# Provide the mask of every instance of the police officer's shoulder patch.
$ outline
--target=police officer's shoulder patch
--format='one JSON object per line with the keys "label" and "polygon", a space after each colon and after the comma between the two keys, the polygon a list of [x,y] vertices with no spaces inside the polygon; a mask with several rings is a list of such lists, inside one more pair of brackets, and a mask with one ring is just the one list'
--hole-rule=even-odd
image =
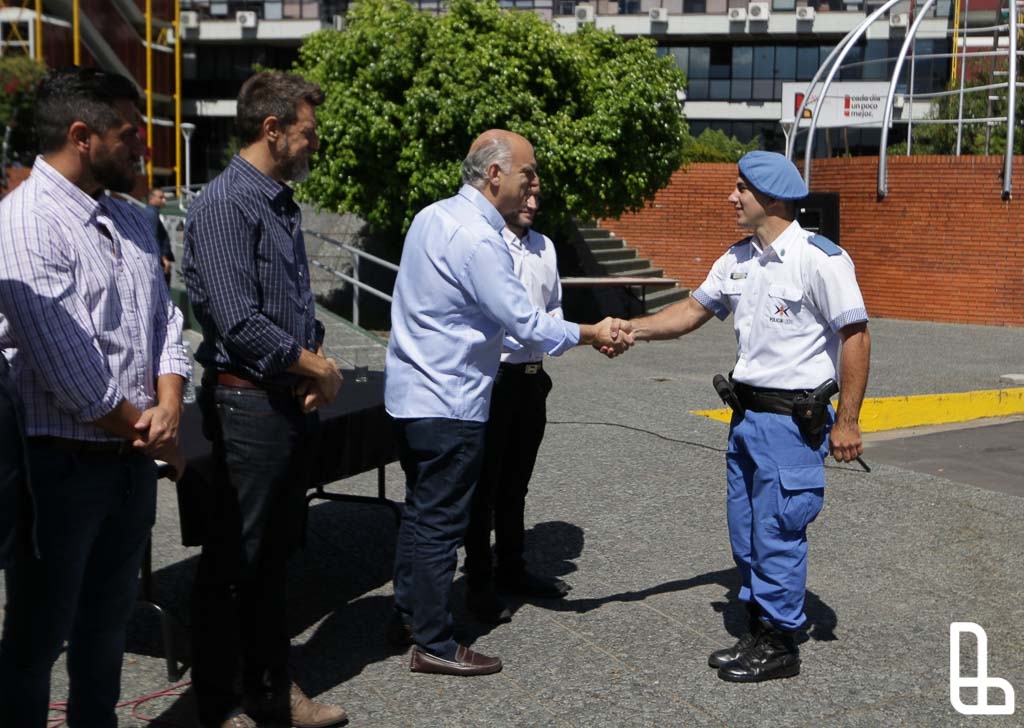
{"label": "police officer's shoulder patch", "polygon": [[819,249],[829,256],[833,256],[840,255],[843,251],[838,245],[826,237],[815,233],[808,238],[808,242]]}

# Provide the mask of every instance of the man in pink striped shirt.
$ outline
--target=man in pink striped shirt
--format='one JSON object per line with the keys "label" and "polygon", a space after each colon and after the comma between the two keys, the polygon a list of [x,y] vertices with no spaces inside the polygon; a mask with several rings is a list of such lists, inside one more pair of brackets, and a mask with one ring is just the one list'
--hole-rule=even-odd
{"label": "man in pink striped shirt", "polygon": [[144,146],[139,136],[138,92],[127,78],[93,69],[72,68],[53,72],[40,84],[35,111],[41,153],[28,180],[0,203],[0,351],[10,364],[13,382],[24,404],[33,515],[20,514],[13,557],[6,570],[7,599],[0,651],[0,725],[37,728],[47,726],[51,670],[66,640],[70,688],[67,709],[69,726],[115,727],[125,629],[134,602],[143,552],[155,514],[157,458],[168,462],[179,474],[184,464],[178,442],[182,387],[191,370],[181,343],[182,316],[170,301],[160,268],[159,249],[143,213],[104,191],[130,191]]}

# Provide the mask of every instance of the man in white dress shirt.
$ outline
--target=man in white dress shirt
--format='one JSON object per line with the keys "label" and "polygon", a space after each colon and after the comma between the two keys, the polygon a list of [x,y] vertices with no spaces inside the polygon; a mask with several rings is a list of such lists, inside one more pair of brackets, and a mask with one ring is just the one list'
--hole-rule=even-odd
{"label": "man in white dress shirt", "polygon": [[[495,380],[485,438],[484,459],[480,480],[473,494],[470,517],[465,539],[467,582],[467,607],[481,622],[496,623],[511,621],[511,613],[497,592],[495,585],[505,592],[536,598],[561,598],[569,591],[564,583],[529,572],[524,561],[525,498],[546,426],[546,400],[553,383],[543,367],[543,353],[506,335],[503,342],[501,361]],[[553,241],[532,228],[539,204],[539,191],[528,198],[525,205],[508,216],[502,235],[512,256],[515,274],[522,282],[533,304],[555,317],[562,318],[561,287]],[[490,537],[492,520],[495,534],[495,553],[492,559]]]}

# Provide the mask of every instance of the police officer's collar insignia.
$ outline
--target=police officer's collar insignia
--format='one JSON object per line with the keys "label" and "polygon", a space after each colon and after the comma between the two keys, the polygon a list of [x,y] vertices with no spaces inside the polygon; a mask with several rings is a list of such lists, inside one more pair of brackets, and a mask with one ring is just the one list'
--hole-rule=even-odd
{"label": "police officer's collar insignia", "polygon": [[730,280],[741,280],[747,278],[747,272],[737,272],[739,271],[730,273]]}

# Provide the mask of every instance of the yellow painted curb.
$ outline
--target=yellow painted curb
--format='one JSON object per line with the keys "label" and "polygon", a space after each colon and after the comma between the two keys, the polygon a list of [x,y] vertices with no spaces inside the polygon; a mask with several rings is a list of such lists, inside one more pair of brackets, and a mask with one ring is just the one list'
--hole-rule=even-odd
{"label": "yellow painted curb", "polygon": [[[912,427],[970,421],[976,419],[1024,414],[1024,388],[1014,388],[953,393],[865,399],[861,411],[860,424],[863,432],[875,432]],[[725,409],[699,410],[690,413],[728,423],[731,418],[731,410]]]}

